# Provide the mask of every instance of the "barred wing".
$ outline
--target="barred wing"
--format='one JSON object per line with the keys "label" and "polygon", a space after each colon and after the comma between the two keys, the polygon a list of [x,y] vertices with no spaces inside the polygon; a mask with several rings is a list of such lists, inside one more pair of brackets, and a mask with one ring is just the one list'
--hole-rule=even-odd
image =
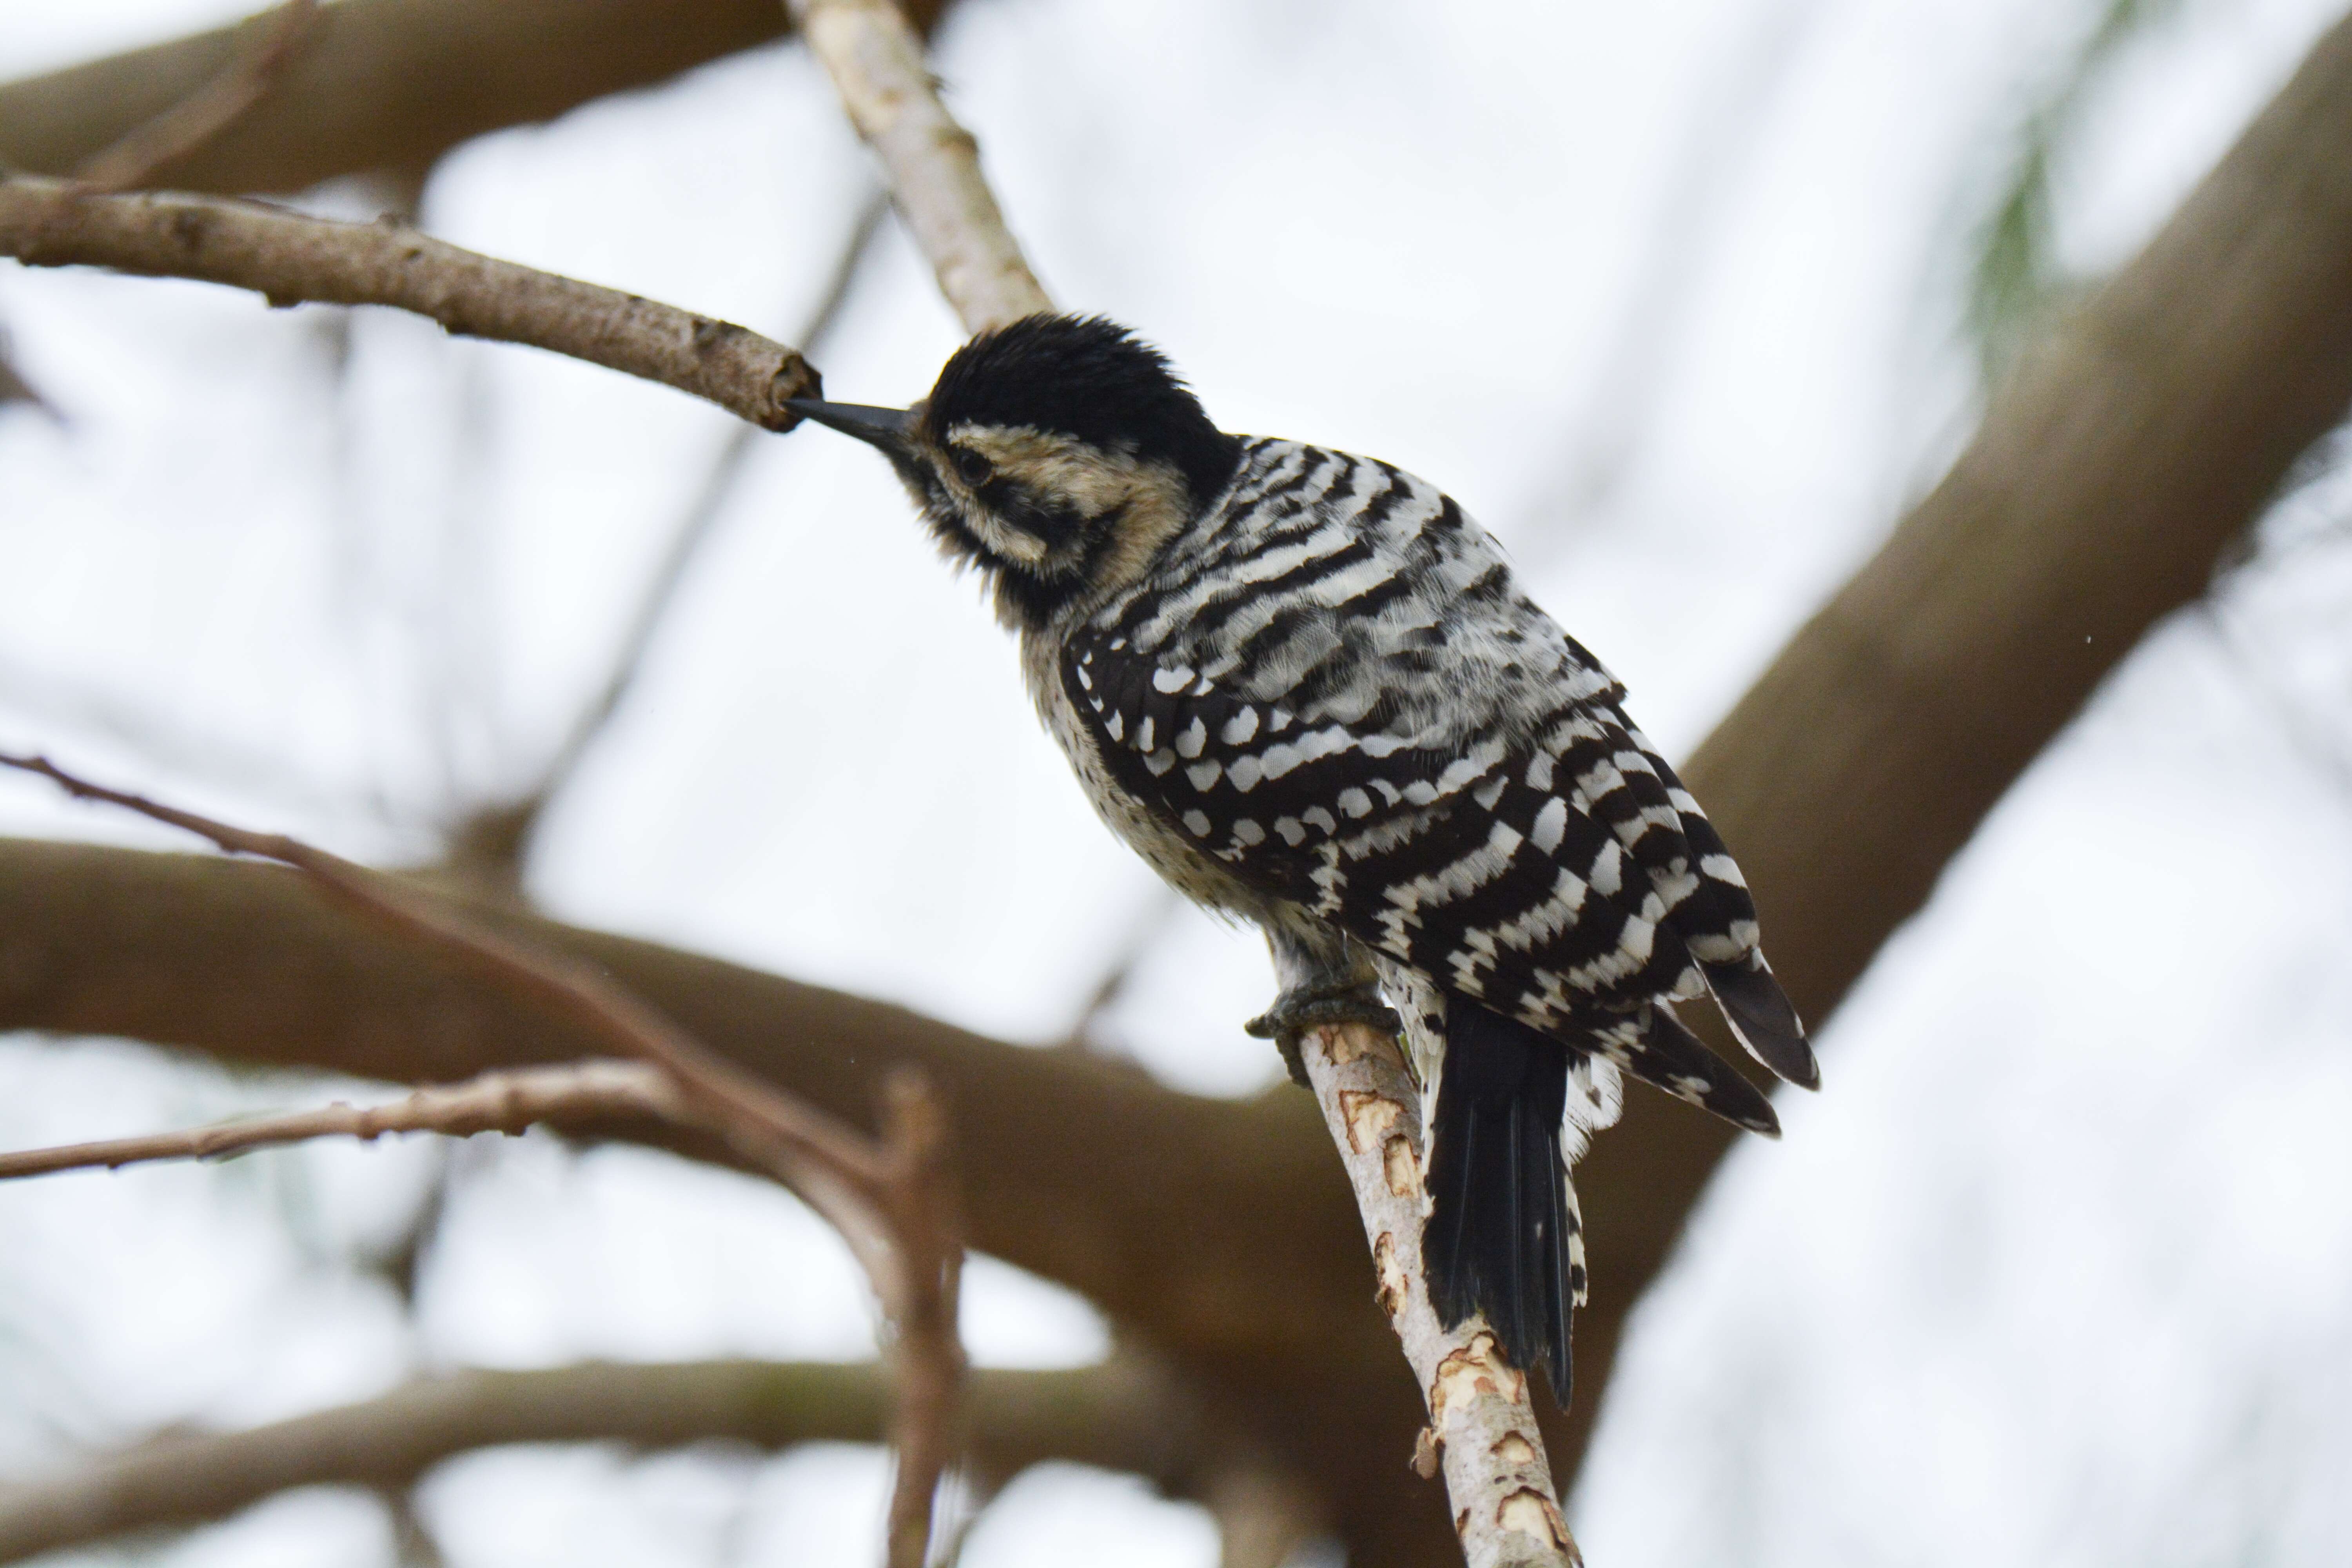
{"label": "barred wing", "polygon": [[1064,689],[1118,783],[1253,889],[1304,905],[1363,942],[1539,1031],[1615,1058],[1631,1071],[1747,1125],[1773,1125],[1768,1102],[1654,1003],[1717,988],[1744,1039],[1785,1077],[1810,1078],[1811,1052],[1757,951],[1752,904],[1704,816],[1615,706],[1613,683],[1590,682],[1591,694],[1559,701],[1526,741],[1495,736],[1453,744],[1408,731],[1377,703],[1355,723],[1300,713],[1210,680],[1167,651],[1145,655],[1114,632],[1083,627],[1062,650]]}

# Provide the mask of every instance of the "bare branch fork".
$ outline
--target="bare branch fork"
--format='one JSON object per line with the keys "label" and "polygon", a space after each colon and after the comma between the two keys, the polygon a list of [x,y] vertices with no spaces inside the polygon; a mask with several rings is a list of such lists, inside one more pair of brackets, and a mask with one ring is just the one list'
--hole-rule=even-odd
{"label": "bare branch fork", "polygon": [[[1527,1375],[1508,1363],[1481,1315],[1447,1330],[1432,1305],[1421,1254],[1426,1151],[1414,1087],[1396,1040],[1360,1027],[1319,1031],[1303,1058],[1328,1129],[1347,1167],[1381,1279],[1380,1296],[1423,1388],[1452,1504],[1454,1526],[1470,1568],[1558,1568],[1581,1561],[1562,1517]],[[968,331],[977,332],[1054,306],[1026,263],[980,169],[976,142],[941,104],[915,33],[890,0],[787,0],[793,18],[833,79],[850,119],[884,164],[898,209]]]}
{"label": "bare branch fork", "polygon": [[929,1547],[934,1491],[956,1450],[958,1402],[965,1368],[955,1328],[962,1251],[941,1108],[919,1074],[900,1073],[887,1082],[879,1142],[738,1068],[583,963],[480,928],[441,900],[289,837],[258,834],[76,777],[42,757],[0,753],[0,765],[48,778],[75,797],[106,802],[205,837],[222,850],[290,865],[335,900],[378,923],[454,954],[513,993],[574,1022],[617,1054],[644,1065],[634,1074],[598,1063],[536,1074],[495,1075],[369,1112],[338,1107],[226,1129],[19,1155],[0,1165],[0,1175],[203,1154],[333,1133],[370,1136],[410,1125],[452,1131],[511,1130],[521,1121],[617,1109],[645,1111],[712,1131],[748,1162],[792,1187],[843,1235],[872,1284],[885,1317],[898,1404],[891,1428],[899,1467],[888,1519],[890,1568],[920,1568]]}

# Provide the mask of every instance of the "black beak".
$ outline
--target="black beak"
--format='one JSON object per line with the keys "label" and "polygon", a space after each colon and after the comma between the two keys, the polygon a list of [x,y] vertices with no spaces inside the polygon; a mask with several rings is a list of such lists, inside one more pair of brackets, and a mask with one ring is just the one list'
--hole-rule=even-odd
{"label": "black beak", "polygon": [[787,405],[798,415],[875,446],[888,454],[903,454],[908,448],[907,434],[911,425],[911,411],[821,401],[815,399],[795,398],[786,400]]}

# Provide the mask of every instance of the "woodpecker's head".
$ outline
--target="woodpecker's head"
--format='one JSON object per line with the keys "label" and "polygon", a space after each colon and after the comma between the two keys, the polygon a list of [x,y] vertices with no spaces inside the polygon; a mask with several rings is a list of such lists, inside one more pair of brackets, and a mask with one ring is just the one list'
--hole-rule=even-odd
{"label": "woodpecker's head", "polygon": [[793,399],[797,413],[874,445],[889,457],[948,554],[979,567],[992,582],[1000,614],[1015,626],[1043,626],[1060,608],[1135,580],[1164,543],[1223,490],[1239,462],[1241,442],[1219,431],[1159,353],[1108,320],[1038,314],[976,336],[947,362],[928,398],[903,411]]}

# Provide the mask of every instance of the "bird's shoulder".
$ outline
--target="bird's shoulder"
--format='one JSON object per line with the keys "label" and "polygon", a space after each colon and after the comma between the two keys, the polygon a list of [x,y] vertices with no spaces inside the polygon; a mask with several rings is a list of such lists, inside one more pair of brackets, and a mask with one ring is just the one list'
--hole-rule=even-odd
{"label": "bird's shoulder", "polygon": [[1546,615],[1521,588],[1500,546],[1441,488],[1387,462],[1293,440],[1250,439],[1232,484],[1143,577],[1076,625],[1066,638],[1071,651],[1109,652],[1154,664],[1162,674],[1181,669],[1236,700],[1280,705],[1301,721],[1433,742],[1502,730],[1528,731],[1563,700],[1614,701],[1623,693],[1611,674]]}

